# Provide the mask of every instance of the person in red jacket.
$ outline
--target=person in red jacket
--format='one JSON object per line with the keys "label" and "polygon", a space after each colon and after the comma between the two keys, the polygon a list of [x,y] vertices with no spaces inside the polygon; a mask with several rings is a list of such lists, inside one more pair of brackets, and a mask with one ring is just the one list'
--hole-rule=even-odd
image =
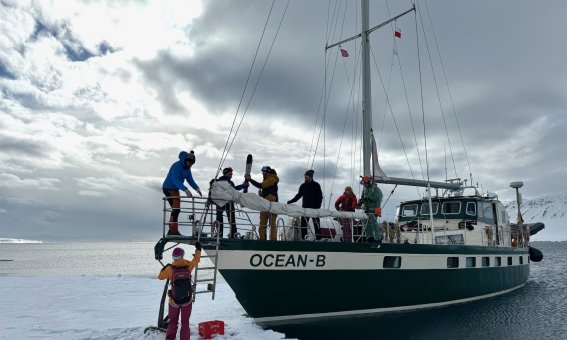
{"label": "person in red jacket", "polygon": [[[351,187],[347,186],[343,194],[337,199],[335,203],[335,207],[337,211],[349,211],[354,212],[357,204],[357,199]],[[352,220],[348,218],[341,218],[340,222],[342,226],[343,236],[343,241],[345,242],[352,243]]]}
{"label": "person in red jacket", "polygon": [[[168,326],[166,332],[166,340],[172,340],[176,339],[179,317],[181,313],[181,321],[180,340],[190,340],[190,335],[189,320],[192,309],[192,297],[188,303],[181,305],[176,304],[173,299],[173,297],[170,297],[169,302],[168,314],[169,318]],[[187,267],[189,274],[197,266],[200,261],[201,255],[201,243],[197,241],[195,244],[196,251],[193,259],[189,261],[183,258],[185,253],[183,249],[179,247],[177,247],[173,250],[172,257],[174,261],[170,264],[168,264],[162,268],[157,278],[161,280],[169,279],[172,283],[175,268]]]}

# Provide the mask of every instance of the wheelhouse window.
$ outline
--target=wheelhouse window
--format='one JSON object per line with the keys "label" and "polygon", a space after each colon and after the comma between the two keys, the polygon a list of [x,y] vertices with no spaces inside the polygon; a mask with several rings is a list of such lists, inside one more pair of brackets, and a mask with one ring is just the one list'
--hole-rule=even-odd
{"label": "wheelhouse window", "polygon": [[490,265],[490,258],[488,257],[482,257],[482,267],[489,267]]}
{"label": "wheelhouse window", "polygon": [[466,260],[466,267],[472,268],[470,267],[476,267],[476,257],[467,257]]}
{"label": "wheelhouse window", "polygon": [[385,256],[383,260],[383,268],[400,268],[401,266],[401,256]]}
{"label": "wheelhouse window", "polygon": [[459,258],[457,257],[448,257],[447,260],[447,268],[458,268],[459,266]]}
{"label": "wheelhouse window", "polygon": [[409,205],[404,205],[402,208],[402,217],[412,217],[417,215],[417,204],[407,204]]}
{"label": "wheelhouse window", "polygon": [[495,257],[495,266],[500,267],[501,265],[501,257]]}
{"label": "wheelhouse window", "polygon": [[476,202],[467,202],[466,207],[466,214],[472,216],[476,216]]}
{"label": "wheelhouse window", "polygon": [[[420,214],[423,215],[428,215],[430,214],[429,207],[429,203],[422,203],[420,210]],[[438,205],[440,205],[436,202],[433,202],[431,206],[432,208],[433,214],[437,214],[438,210]]]}
{"label": "wheelhouse window", "polygon": [[523,264],[523,256],[520,256],[519,259],[519,264]]}
{"label": "wheelhouse window", "polygon": [[437,236],[435,237],[436,243],[437,244],[464,244],[464,238],[462,234],[454,234],[452,235],[447,235]]}
{"label": "wheelhouse window", "polygon": [[494,219],[492,203],[488,202],[483,202],[482,205],[483,212],[483,216],[488,219],[492,220]]}
{"label": "wheelhouse window", "polygon": [[514,265],[513,264],[513,260],[511,256],[509,256],[507,260],[508,266]]}
{"label": "wheelhouse window", "polygon": [[445,214],[459,214],[460,212],[461,206],[461,202],[455,201],[452,201],[448,202],[444,202],[442,205],[442,213]]}

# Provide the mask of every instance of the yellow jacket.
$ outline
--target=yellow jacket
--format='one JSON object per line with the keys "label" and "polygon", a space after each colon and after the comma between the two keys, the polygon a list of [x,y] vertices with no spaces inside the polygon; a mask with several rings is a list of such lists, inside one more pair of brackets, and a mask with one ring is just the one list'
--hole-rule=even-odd
{"label": "yellow jacket", "polygon": [[[180,259],[173,261],[171,265],[178,267],[187,266],[189,271],[191,271],[197,266],[200,261],[201,255],[201,250],[196,250],[193,260]],[[171,266],[167,266],[162,268],[158,275],[158,279],[161,280],[169,279],[171,281],[173,274],[173,270]],[[176,305],[170,297],[169,302],[172,305]]]}

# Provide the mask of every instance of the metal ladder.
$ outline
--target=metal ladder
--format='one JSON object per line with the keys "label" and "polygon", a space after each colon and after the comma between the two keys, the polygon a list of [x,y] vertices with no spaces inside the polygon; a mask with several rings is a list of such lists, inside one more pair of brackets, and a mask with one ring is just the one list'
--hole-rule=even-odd
{"label": "metal ladder", "polygon": [[[201,267],[199,263],[195,268],[195,272],[193,286],[193,300],[194,302],[197,294],[212,293],[212,298],[214,301],[216,289],[217,274],[218,264],[218,253],[220,241],[220,234],[217,229],[216,242],[213,242],[202,244],[202,246],[207,246],[213,244],[215,245],[214,252],[213,254],[213,250],[208,250],[207,253],[209,255],[201,256],[201,259],[206,258],[211,259],[213,266]],[[199,279],[199,272],[204,271],[205,273],[213,270],[213,279],[209,278]],[[197,283],[207,283],[207,288],[203,290],[197,290]],[[202,239],[201,238],[202,230],[204,223],[199,223],[198,230],[198,240]]]}

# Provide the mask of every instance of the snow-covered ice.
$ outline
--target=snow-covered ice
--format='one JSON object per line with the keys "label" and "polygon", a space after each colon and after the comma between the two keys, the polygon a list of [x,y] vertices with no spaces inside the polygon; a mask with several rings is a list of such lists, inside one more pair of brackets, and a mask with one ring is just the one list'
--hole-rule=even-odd
{"label": "snow-covered ice", "polygon": [[[1,297],[0,302],[0,337],[4,339],[110,339],[123,340],[146,339],[164,339],[164,333],[144,335],[144,329],[148,326],[155,326],[164,282],[154,278],[123,276],[83,276],[81,277],[1,277],[0,282]],[[244,311],[237,301],[230,287],[225,283],[218,283],[215,300],[208,294],[199,294],[194,305],[190,323],[192,339],[202,339],[198,334],[198,323],[213,320],[221,320],[225,322],[225,334],[214,339],[283,339],[286,335],[269,330],[265,330],[255,324],[252,319],[244,316]]]}

